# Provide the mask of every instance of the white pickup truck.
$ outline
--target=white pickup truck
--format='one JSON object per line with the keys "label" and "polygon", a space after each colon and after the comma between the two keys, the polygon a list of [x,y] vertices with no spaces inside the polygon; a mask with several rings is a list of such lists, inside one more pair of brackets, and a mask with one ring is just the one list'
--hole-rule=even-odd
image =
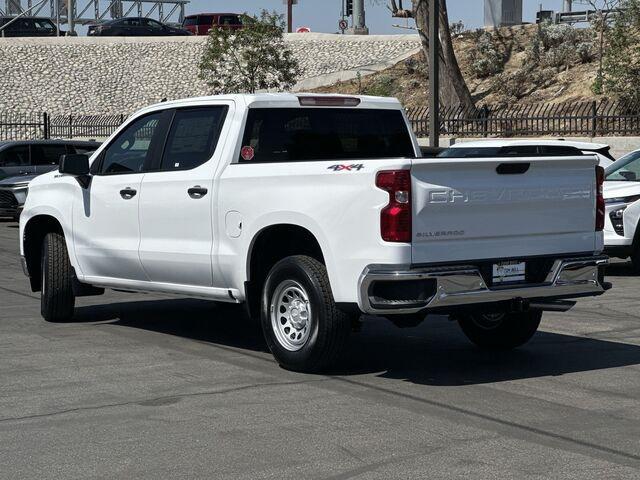
{"label": "white pickup truck", "polygon": [[66,155],[58,170],[33,179],[20,222],[22,264],[34,291],[41,291],[42,316],[50,322],[71,319],[76,296],[102,293],[104,288],[141,292],[162,292],[226,302],[245,303],[251,315],[260,316],[267,344],[282,367],[313,372],[335,363],[361,313],[384,316],[401,326],[415,325],[429,313],[444,313],[456,318],[471,341],[483,348],[504,349],[522,345],[535,333],[544,310],[565,311],[575,303],[566,299],[602,294],[606,288],[600,268],[608,258],[599,254],[603,248],[604,201],[602,195],[603,172],[593,155],[554,157],[421,158],[420,148],[399,102],[388,98],[281,94],[260,94],[197,98],[158,104],[136,113],[92,155]]}

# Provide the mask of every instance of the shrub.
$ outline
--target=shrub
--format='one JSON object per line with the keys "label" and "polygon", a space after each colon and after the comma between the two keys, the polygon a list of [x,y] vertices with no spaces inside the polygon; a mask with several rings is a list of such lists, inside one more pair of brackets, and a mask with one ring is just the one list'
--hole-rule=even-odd
{"label": "shrub", "polygon": [[603,86],[605,91],[616,95],[623,100],[630,102],[640,102],[640,43],[640,0],[626,0],[619,5],[624,9],[624,14],[617,15],[612,28],[607,31],[606,36],[608,47],[604,53],[603,64],[604,68],[603,75],[604,79]]}
{"label": "shrub", "polygon": [[503,54],[500,50],[498,42],[491,33],[484,31],[475,37],[476,48],[470,52],[470,67],[473,74],[478,78],[486,78],[504,71],[504,58]]}
{"label": "shrub", "polygon": [[594,46],[589,31],[585,29],[577,29],[568,25],[557,25],[549,23],[539,25],[537,33],[530,46],[525,50],[524,65],[528,68],[540,67],[544,68],[551,67],[558,69],[567,68],[579,62],[583,64],[594,60],[593,52]]}
{"label": "shrub", "polygon": [[244,16],[243,22],[245,28],[235,31],[215,27],[211,29],[200,64],[200,76],[211,88],[213,93],[252,93],[260,89],[290,89],[295,83],[299,68],[298,62],[293,58],[292,53],[284,41],[283,32],[284,23],[281,15],[263,10],[260,17]]}
{"label": "shrub", "polygon": [[393,96],[395,92],[394,84],[394,80],[389,76],[385,75],[381,75],[374,80],[368,85],[364,89],[364,94],[368,95],[377,96]]}

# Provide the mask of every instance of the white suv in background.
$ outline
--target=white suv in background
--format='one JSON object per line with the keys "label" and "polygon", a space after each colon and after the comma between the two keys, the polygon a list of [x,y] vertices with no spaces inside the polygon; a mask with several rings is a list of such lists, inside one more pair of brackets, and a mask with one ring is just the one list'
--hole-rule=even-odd
{"label": "white suv in background", "polygon": [[640,272],[640,239],[636,233],[640,217],[640,150],[636,150],[624,156],[606,169],[606,180],[604,184],[604,194],[606,206],[605,232],[605,247],[608,254],[612,256],[623,258],[631,257],[635,269]]}
{"label": "white suv in background", "polygon": [[453,158],[467,157],[516,156],[561,156],[574,155],[579,152],[583,154],[594,155],[598,158],[600,167],[606,168],[616,160],[610,153],[610,146],[604,144],[563,140],[542,140],[482,140],[457,143],[440,153],[438,157]]}

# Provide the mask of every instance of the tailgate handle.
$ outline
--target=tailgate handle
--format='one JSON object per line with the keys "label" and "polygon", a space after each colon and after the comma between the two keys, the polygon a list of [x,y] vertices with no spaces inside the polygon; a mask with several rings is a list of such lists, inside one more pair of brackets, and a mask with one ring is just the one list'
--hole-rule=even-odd
{"label": "tailgate handle", "polygon": [[503,163],[497,166],[496,170],[498,174],[506,174],[504,175],[513,174],[523,174],[527,172],[530,167],[530,163]]}

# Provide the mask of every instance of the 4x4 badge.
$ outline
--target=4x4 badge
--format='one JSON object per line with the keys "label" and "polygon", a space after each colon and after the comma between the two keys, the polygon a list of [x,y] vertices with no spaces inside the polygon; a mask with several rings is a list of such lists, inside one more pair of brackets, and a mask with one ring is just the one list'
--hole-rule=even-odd
{"label": "4x4 badge", "polygon": [[360,170],[364,168],[364,164],[355,164],[347,165],[341,164],[338,164],[330,166],[327,168],[336,171],[342,171],[344,170],[349,171],[356,170]]}

